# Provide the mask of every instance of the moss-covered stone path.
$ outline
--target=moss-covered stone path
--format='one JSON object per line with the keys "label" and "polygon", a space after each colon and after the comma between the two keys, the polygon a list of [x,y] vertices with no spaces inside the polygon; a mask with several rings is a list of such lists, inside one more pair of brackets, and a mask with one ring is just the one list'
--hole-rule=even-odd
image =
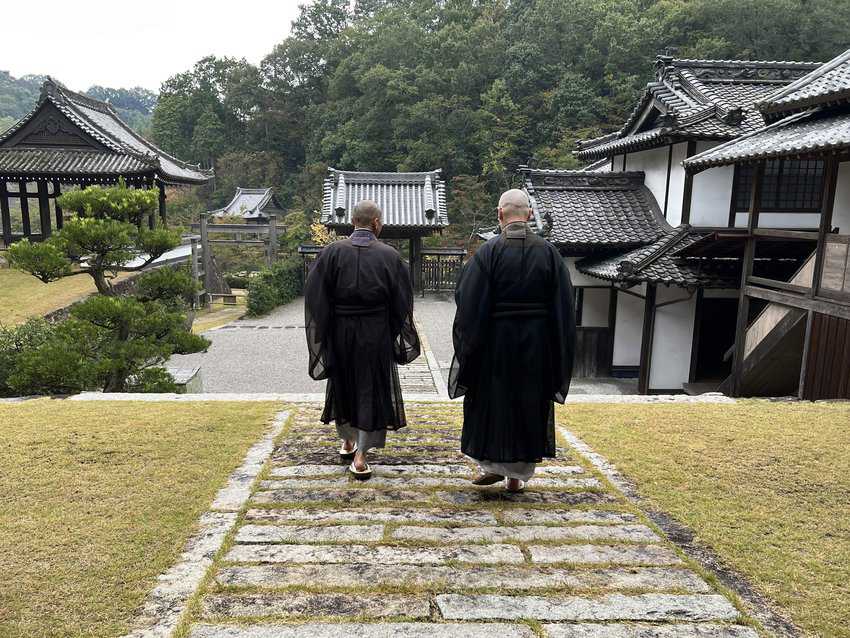
{"label": "moss-covered stone path", "polygon": [[190,638],[524,638],[540,637],[557,638],[757,638],[730,600],[707,583],[677,549],[658,534],[645,517],[570,449],[560,449],[557,461],[546,463],[522,495],[506,495],[499,487],[477,488],[468,483],[473,468],[458,451],[461,408],[456,403],[408,404],[409,428],[390,435],[389,446],[374,458],[375,478],[363,484],[349,479],[339,458],[332,428],[318,422],[319,408],[311,404],[297,407],[241,518],[231,544],[226,547],[193,611]]}

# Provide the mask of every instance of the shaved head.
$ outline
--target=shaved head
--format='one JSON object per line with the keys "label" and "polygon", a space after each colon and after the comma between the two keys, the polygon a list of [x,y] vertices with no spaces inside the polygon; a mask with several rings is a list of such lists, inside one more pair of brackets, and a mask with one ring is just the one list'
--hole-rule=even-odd
{"label": "shaved head", "polygon": [[370,200],[362,200],[355,205],[352,214],[352,219],[353,225],[357,228],[370,228],[375,220],[380,220],[382,212],[376,203]]}
{"label": "shaved head", "polygon": [[531,213],[528,196],[523,190],[517,189],[512,189],[503,193],[499,200],[499,216],[500,222],[504,225],[518,221],[524,222],[528,220]]}

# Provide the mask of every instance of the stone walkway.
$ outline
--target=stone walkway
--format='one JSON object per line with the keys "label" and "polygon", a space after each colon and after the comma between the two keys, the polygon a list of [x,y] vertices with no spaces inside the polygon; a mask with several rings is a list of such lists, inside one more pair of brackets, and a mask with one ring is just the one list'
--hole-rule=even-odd
{"label": "stone walkway", "polygon": [[643,517],[572,449],[560,449],[558,461],[547,463],[523,494],[509,496],[497,488],[474,488],[467,482],[472,468],[458,452],[460,405],[444,403],[408,405],[409,428],[390,435],[390,445],[375,458],[376,476],[362,484],[350,480],[335,451],[331,429],[318,423],[317,405],[299,405],[239,521],[232,543],[212,573],[189,631],[190,638],[545,638],[757,638],[754,630],[736,623],[740,614],[727,598],[715,591]]}

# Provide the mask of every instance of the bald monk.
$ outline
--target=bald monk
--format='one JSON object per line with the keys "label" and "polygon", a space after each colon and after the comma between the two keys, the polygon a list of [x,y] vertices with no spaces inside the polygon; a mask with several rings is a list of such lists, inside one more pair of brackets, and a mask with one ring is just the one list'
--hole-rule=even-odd
{"label": "bald monk", "polygon": [[420,344],[413,322],[413,293],[409,269],[395,249],[377,240],[382,228],[380,208],[372,201],[364,200],[356,204],[352,214],[354,231],[348,239],[333,243],[323,249],[312,268],[305,284],[305,314],[310,376],[317,380],[327,379],[325,404],[321,420],[325,423],[334,422],[341,441],[340,456],[351,463],[349,469],[356,479],[368,479],[372,472],[366,456],[371,449],[384,447],[388,430],[396,430],[407,425],[396,364],[408,364],[420,355]]}
{"label": "bald monk", "polygon": [[504,480],[507,491],[519,492],[533,475],[538,461],[556,456],[553,401],[564,403],[570,385],[575,339],[573,292],[567,267],[555,247],[532,232],[527,223],[531,215],[528,197],[522,190],[512,189],[502,194],[497,211],[501,233],[482,246],[464,268],[456,287],[456,314],[453,329],[454,356],[449,378],[449,393],[452,398],[464,396],[464,419],[461,444],[462,452],[480,466],[480,475],[472,481],[477,485],[491,485]]}

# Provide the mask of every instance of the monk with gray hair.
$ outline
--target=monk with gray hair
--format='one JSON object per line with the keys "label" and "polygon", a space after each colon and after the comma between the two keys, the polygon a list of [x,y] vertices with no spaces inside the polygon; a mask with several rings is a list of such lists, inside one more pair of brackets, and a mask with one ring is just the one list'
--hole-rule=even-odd
{"label": "monk with gray hair", "polygon": [[395,430],[405,426],[406,422],[397,365],[410,363],[420,355],[419,339],[413,324],[413,293],[409,269],[396,250],[376,239],[382,230],[381,211],[374,201],[362,200],[352,210],[353,233],[348,239],[332,243],[322,250],[310,271],[305,284],[305,314],[310,376],[317,380],[327,379],[325,403],[321,420],[326,423],[334,422],[341,441],[340,456],[351,463],[348,469],[356,479],[368,479],[372,473],[366,455],[371,449],[384,447],[388,430]]}
{"label": "monk with gray hair", "polygon": [[482,472],[472,482],[477,485],[491,485],[504,480],[508,491],[521,491],[542,458],[555,458],[554,402],[564,403],[570,385],[575,343],[575,325],[572,288],[567,268],[557,249],[532,231],[528,223],[532,213],[525,191],[513,189],[502,194],[499,201],[498,216],[501,233],[484,244],[464,267],[455,289],[456,313],[453,329],[454,356],[449,377],[449,393],[452,398],[464,396],[464,418],[461,442],[462,452],[477,463]]}

